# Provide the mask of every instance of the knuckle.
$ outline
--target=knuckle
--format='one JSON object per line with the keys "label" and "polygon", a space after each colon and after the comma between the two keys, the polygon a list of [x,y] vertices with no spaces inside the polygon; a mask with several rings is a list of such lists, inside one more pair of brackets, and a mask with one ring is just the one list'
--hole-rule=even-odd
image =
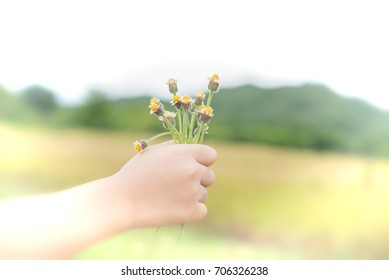
{"label": "knuckle", "polygon": [[209,195],[207,190],[205,190],[203,196],[202,200],[205,201],[208,199]]}
{"label": "knuckle", "polygon": [[195,178],[196,177],[198,173],[198,169],[195,164],[191,163],[190,164],[186,164],[183,171],[185,175],[186,176],[191,179]]}
{"label": "knuckle", "polygon": [[185,197],[183,199],[184,202],[188,205],[192,204],[195,196],[196,194],[195,189],[193,187],[189,187],[185,189]]}
{"label": "knuckle", "polygon": [[214,183],[216,179],[216,175],[214,171],[213,171],[211,168],[209,173],[210,173],[209,177],[210,175],[210,183],[213,184]]}

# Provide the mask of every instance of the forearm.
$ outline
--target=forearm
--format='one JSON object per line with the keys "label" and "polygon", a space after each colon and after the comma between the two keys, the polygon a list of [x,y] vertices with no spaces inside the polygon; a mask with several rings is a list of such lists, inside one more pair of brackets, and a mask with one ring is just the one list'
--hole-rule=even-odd
{"label": "forearm", "polygon": [[[13,201],[0,204],[0,259],[51,259],[70,258],[77,252],[103,239],[128,228],[130,224],[129,217],[131,217],[128,207],[119,203],[120,199],[114,197],[116,193],[110,191],[112,180],[105,178],[57,193],[23,199]],[[125,214],[127,219],[121,218]]]}
{"label": "forearm", "polygon": [[206,188],[214,182],[215,176],[213,172],[209,167],[216,159],[216,152],[211,148],[201,145],[175,145],[171,142],[165,142],[148,148],[134,157],[115,175],[60,192],[47,195],[0,203],[0,259],[52,259],[69,258],[81,250],[97,242],[127,229],[143,227],[155,227],[182,223],[201,219],[208,213],[204,203],[208,195]]}

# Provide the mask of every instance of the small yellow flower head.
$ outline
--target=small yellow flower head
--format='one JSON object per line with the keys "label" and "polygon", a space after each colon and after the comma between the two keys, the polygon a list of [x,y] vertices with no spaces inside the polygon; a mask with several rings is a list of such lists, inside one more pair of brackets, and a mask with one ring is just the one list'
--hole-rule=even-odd
{"label": "small yellow flower head", "polygon": [[195,96],[195,105],[199,106],[200,105],[202,104],[205,97],[205,95],[203,91],[199,91]]}
{"label": "small yellow flower head", "polygon": [[198,113],[198,121],[200,122],[204,122],[207,124],[209,124],[211,118],[214,116],[212,107],[203,105],[200,105],[197,111]]}
{"label": "small yellow flower head", "polygon": [[181,100],[180,96],[176,95],[174,97],[173,95],[172,101],[170,103],[176,107],[178,109],[182,108],[181,107]]}
{"label": "small yellow flower head", "polygon": [[142,140],[140,141],[135,141],[133,144],[134,149],[138,152],[140,152],[144,150],[144,149],[148,147],[148,144],[146,140]]}
{"label": "small yellow flower head", "polygon": [[164,111],[164,107],[163,105],[158,98],[152,97],[154,98],[150,99],[150,104],[149,106],[150,110],[150,114],[154,114],[153,113],[158,116],[160,116],[162,115]]}
{"label": "small yellow flower head", "polygon": [[193,100],[189,95],[185,95],[181,97],[181,107],[185,110],[190,110],[192,108]]}
{"label": "small yellow flower head", "polygon": [[185,95],[181,97],[181,99],[182,103],[187,104],[189,104],[191,101],[191,99],[189,95]]}
{"label": "small yellow flower head", "polygon": [[219,78],[218,74],[213,74],[210,78],[209,76],[209,81],[208,88],[210,91],[217,92],[219,88]]}
{"label": "small yellow flower head", "polygon": [[159,104],[160,102],[160,100],[158,98],[154,97],[150,99],[150,105],[155,104]]}
{"label": "small yellow flower head", "polygon": [[204,115],[211,117],[214,115],[213,112],[213,108],[209,106],[203,105],[202,104],[199,108],[198,112]]}
{"label": "small yellow flower head", "polygon": [[167,83],[169,88],[169,92],[174,95],[176,94],[178,90],[177,85],[177,80],[173,78],[170,78]]}

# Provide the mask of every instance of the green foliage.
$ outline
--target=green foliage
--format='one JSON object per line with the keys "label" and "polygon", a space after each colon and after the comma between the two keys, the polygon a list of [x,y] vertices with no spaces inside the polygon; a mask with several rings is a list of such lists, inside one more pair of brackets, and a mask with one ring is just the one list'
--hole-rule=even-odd
{"label": "green foliage", "polygon": [[[337,150],[347,152],[355,152],[376,155],[389,155],[389,112],[378,109],[369,104],[358,99],[341,97],[322,85],[306,84],[301,86],[267,89],[255,87],[250,85],[227,89],[222,89],[218,92],[213,100],[214,115],[209,132],[209,137],[225,141],[256,142],[282,146],[289,146],[322,150]],[[163,132],[164,130],[158,120],[148,111],[149,97],[124,98],[115,100],[109,99],[107,94],[97,90],[91,91],[83,104],[71,107],[58,106],[52,93],[39,87],[33,87],[24,91],[19,95],[13,94],[0,87],[0,118],[15,122],[34,123],[41,123],[56,126],[69,126],[88,127],[96,129],[121,130],[132,132]],[[51,118],[46,118],[49,113]]]}
{"label": "green foliage", "polygon": [[79,125],[94,128],[105,129],[112,128],[112,122],[110,118],[111,107],[111,103],[103,92],[96,90],[92,90],[87,97],[84,104],[79,107],[75,109],[74,119]]}
{"label": "green foliage", "polygon": [[251,86],[247,86],[231,89],[226,89],[221,92],[223,97],[214,100],[215,117],[212,124],[212,136],[221,139],[230,139],[254,142],[260,142],[284,146],[291,146],[317,149],[322,150],[337,150],[375,154],[381,154],[388,150],[389,128],[385,125],[389,120],[389,112],[382,111],[360,100],[338,96],[329,89],[323,86],[306,84],[301,86],[270,89],[262,89]]}
{"label": "green foliage", "polygon": [[57,102],[54,93],[40,86],[34,85],[36,86],[31,86],[23,90],[21,94],[22,101],[26,103],[30,107],[34,109],[43,114],[47,114],[51,113],[55,110],[57,106]]}
{"label": "green foliage", "polygon": [[0,117],[1,115],[3,116],[7,114],[8,112],[8,108],[10,107],[11,97],[10,93],[4,88],[5,87],[0,86]]}
{"label": "green foliage", "polygon": [[132,98],[128,98],[112,101],[113,112],[112,113],[112,119],[115,123],[117,129],[121,129],[129,131],[142,131],[159,132],[164,131],[160,123],[156,120],[155,116],[150,114],[148,106],[150,98],[148,97],[136,97]]}
{"label": "green foliage", "polygon": [[0,120],[27,124],[31,123],[32,124],[41,123],[45,124],[54,123],[59,106],[57,103],[54,93],[46,89],[39,86],[32,86],[25,89],[19,93],[13,93],[0,86]]}

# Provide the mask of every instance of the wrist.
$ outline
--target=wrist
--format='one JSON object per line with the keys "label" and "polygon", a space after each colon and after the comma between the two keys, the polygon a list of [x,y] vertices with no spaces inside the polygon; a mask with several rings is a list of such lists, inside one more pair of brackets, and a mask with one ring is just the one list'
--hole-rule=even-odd
{"label": "wrist", "polygon": [[[117,186],[115,178],[111,176],[105,178],[99,179],[69,190],[64,192],[69,194],[72,202],[74,215],[78,215],[78,218],[85,222],[79,225],[80,232],[89,232],[89,238],[92,239],[101,240],[131,228],[131,220],[127,217],[132,216],[129,207],[125,202],[126,199],[124,195]],[[80,229],[84,227],[84,231]]]}
{"label": "wrist", "polygon": [[117,232],[121,232],[130,229],[135,228],[136,226],[134,206],[130,192],[130,186],[128,186],[128,182],[125,182],[116,174],[102,179],[100,179],[100,186],[99,195],[105,206],[101,208],[104,213],[107,226],[112,227]]}

